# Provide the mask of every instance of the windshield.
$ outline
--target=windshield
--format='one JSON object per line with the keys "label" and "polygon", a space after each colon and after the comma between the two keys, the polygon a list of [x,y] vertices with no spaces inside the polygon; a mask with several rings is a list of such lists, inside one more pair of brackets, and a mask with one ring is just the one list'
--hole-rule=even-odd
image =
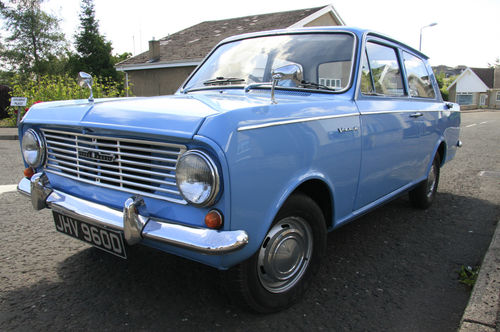
{"label": "windshield", "polygon": [[[284,65],[296,64],[303,69],[303,78],[307,85],[301,86],[306,88],[323,86],[335,90],[342,90],[348,86],[350,80],[354,42],[354,38],[351,34],[343,33],[312,33],[310,34],[296,34],[267,36],[240,40],[221,45],[214,52],[197,71],[184,87],[184,91],[223,86],[242,86],[254,83],[264,83],[272,81],[271,71]],[[289,81],[283,81],[282,85],[291,86]]]}

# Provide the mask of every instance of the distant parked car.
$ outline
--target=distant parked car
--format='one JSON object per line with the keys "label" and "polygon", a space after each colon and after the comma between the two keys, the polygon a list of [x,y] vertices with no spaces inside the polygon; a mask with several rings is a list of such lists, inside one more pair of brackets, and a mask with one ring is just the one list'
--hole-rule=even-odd
{"label": "distant parked car", "polygon": [[[56,230],[126,259],[128,246],[142,244],[225,270],[223,281],[236,300],[259,312],[273,312],[289,306],[304,293],[326,252],[326,234],[407,191],[415,207],[428,208],[435,198],[441,167],[454,157],[459,141],[460,114],[458,105],[443,102],[426,56],[403,44],[374,32],[344,27],[322,27],[254,33],[229,38],[219,44],[173,96],[68,101],[36,104],[20,125],[22,152],[27,169],[18,190],[30,196],[35,209],[49,208],[53,210]],[[82,82],[91,86],[91,77],[81,73]]]}

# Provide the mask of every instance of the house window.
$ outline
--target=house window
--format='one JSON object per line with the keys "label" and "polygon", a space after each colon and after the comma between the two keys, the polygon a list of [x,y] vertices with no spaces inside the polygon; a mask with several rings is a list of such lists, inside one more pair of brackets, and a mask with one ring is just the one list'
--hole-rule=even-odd
{"label": "house window", "polygon": [[500,91],[496,93],[496,101],[499,102],[500,102]]}
{"label": "house window", "polygon": [[327,78],[320,78],[319,80],[319,84],[327,86],[327,87],[338,88],[340,89],[342,87],[341,83],[341,79]]}
{"label": "house window", "polygon": [[457,93],[457,103],[461,105],[472,105],[473,103],[473,94],[471,93]]}

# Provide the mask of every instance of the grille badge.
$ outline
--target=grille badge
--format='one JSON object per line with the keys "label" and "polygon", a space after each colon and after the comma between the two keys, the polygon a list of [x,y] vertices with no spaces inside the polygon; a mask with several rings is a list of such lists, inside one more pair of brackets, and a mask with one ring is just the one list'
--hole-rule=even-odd
{"label": "grille badge", "polygon": [[101,161],[109,163],[114,162],[116,159],[116,155],[112,154],[107,154],[105,153],[79,149],[78,152],[78,156],[81,158],[85,158],[92,159],[97,161]]}

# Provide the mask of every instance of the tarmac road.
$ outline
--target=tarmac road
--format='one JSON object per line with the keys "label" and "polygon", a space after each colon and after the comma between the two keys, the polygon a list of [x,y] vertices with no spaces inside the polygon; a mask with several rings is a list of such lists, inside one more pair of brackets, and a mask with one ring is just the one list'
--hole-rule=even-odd
{"label": "tarmac road", "polygon": [[406,196],[400,198],[329,235],[327,256],[315,283],[300,303],[285,311],[270,315],[257,315],[246,312],[232,305],[219,286],[218,271],[199,264],[142,247],[134,247],[127,262],[56,232],[49,210],[33,212],[29,201],[4,185],[17,184],[23,168],[19,154],[19,141],[0,141],[0,330],[45,330],[54,331],[77,330],[217,330],[240,331],[274,330],[385,331],[455,331],[458,327],[471,290],[458,282],[457,272],[462,265],[476,265],[481,262],[500,216],[500,112],[463,113],[462,134],[463,147],[454,160],[443,168],[436,202],[428,211],[412,209]]}

